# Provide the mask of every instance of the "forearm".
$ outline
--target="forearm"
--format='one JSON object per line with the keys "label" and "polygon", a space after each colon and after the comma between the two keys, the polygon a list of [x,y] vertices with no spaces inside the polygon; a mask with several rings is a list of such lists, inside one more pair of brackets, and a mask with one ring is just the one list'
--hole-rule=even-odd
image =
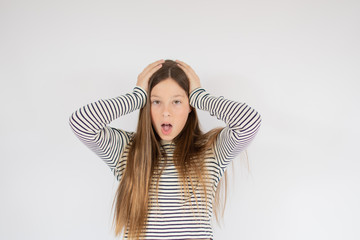
{"label": "forearm", "polygon": [[194,107],[209,112],[211,116],[215,116],[220,120],[224,121],[226,125],[217,138],[215,146],[215,153],[219,161],[220,166],[226,167],[230,159],[234,158],[238,154],[248,146],[259,130],[261,123],[261,117],[259,113],[248,105],[247,104],[226,99],[222,96],[218,97],[213,96],[203,88],[196,88],[190,95],[190,104]]}
{"label": "forearm", "polygon": [[147,97],[146,92],[142,89],[138,87],[134,87],[133,92],[115,98],[107,99],[102,99],[93,103],[85,105],[70,115],[69,123],[73,131],[78,138],[107,164],[115,175],[117,175],[116,167],[121,167],[119,163],[119,158],[132,137],[133,132],[128,132],[124,130],[107,126],[110,122],[119,117],[132,112],[145,106]]}
{"label": "forearm", "polygon": [[143,107],[146,103],[147,95],[145,91],[141,88],[137,86],[133,88],[133,92],[113,98],[107,99],[101,99],[95,102],[86,105],[80,108],[71,114],[69,119],[69,123],[72,129],[77,136],[81,138],[92,139],[96,138],[102,129],[111,122],[119,117],[130,113],[134,111]]}

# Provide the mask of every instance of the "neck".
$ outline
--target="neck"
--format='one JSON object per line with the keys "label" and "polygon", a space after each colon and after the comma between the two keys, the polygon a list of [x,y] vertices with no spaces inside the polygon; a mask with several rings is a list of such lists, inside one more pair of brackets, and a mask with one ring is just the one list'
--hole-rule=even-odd
{"label": "neck", "polygon": [[169,144],[174,142],[171,140],[166,140],[162,139],[160,140],[161,144]]}

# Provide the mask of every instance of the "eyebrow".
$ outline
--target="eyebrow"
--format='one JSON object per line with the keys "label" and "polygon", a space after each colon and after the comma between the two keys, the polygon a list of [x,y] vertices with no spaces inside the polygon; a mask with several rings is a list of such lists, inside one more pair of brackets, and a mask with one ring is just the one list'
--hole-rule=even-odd
{"label": "eyebrow", "polygon": [[[185,97],[182,95],[173,95],[175,96],[171,96],[174,97]],[[161,98],[159,96],[155,95],[151,95],[151,97],[158,97]]]}

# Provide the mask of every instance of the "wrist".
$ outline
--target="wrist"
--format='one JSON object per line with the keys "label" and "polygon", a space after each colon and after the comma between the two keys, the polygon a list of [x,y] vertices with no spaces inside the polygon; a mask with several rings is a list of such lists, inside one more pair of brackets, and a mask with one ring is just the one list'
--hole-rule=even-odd
{"label": "wrist", "polygon": [[143,86],[139,84],[136,84],[136,86],[140,88],[146,92],[147,93],[148,92],[146,87]]}
{"label": "wrist", "polygon": [[190,94],[195,90],[199,88],[201,88],[201,86],[199,85],[192,87],[191,91],[190,89]]}
{"label": "wrist", "polygon": [[147,93],[144,88],[138,85],[136,85],[133,90],[133,92],[135,95],[140,101],[139,101],[141,104],[140,108],[142,108],[146,105],[147,101]]}

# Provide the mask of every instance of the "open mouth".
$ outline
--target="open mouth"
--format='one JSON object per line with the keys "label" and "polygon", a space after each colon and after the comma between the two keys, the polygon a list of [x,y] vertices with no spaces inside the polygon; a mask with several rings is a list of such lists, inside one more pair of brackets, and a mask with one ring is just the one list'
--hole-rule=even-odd
{"label": "open mouth", "polygon": [[172,129],[172,125],[170,124],[163,124],[161,125],[163,133],[166,134],[170,133],[171,129]]}

